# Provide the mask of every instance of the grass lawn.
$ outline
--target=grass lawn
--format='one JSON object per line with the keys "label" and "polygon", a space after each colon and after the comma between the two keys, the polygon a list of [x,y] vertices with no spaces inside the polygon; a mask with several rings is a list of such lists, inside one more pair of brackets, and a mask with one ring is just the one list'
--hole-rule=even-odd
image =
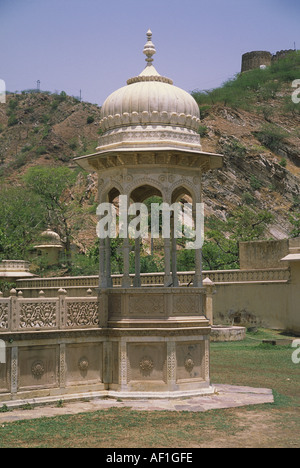
{"label": "grass lawn", "polygon": [[63,416],[5,423],[0,426],[0,448],[13,447],[54,447],[147,448],[247,447],[281,447],[300,448],[300,364],[294,364],[291,359],[293,350],[289,344],[274,346],[261,344],[261,340],[267,338],[283,339],[276,331],[260,330],[255,334],[247,334],[246,341],[235,343],[212,343],[211,348],[211,377],[214,384],[218,383],[273,388],[276,403],[223,410],[213,410],[205,413],[171,412],[134,412],[127,408],[106,410],[70,416]]}

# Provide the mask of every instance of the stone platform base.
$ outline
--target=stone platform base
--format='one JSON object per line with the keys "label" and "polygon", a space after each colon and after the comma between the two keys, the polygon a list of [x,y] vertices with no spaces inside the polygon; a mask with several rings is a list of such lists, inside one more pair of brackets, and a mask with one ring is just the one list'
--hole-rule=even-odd
{"label": "stone platform base", "polygon": [[[75,395],[66,395],[63,399],[63,404],[58,407],[57,402],[59,397],[45,398],[39,398],[32,400],[27,400],[11,401],[7,402],[8,408],[14,410],[0,414],[0,423],[44,417],[52,417],[60,415],[76,414],[86,412],[90,412],[109,409],[113,407],[118,408],[130,408],[134,411],[174,411],[203,412],[218,409],[222,409],[247,406],[259,404],[274,403],[272,390],[264,388],[258,388],[224,385],[215,385],[215,392],[211,395],[193,397],[177,399],[142,399],[137,400],[107,399],[97,393],[83,394],[77,394],[78,401],[69,401],[75,397]],[[19,409],[28,403],[32,405],[33,409]]]}
{"label": "stone platform base", "polygon": [[55,404],[62,402],[70,404],[80,401],[88,403],[92,401],[104,402],[109,401],[113,402],[128,401],[146,401],[155,400],[166,401],[196,398],[213,395],[217,393],[215,387],[211,386],[195,391],[156,392],[130,392],[98,391],[73,394],[66,394],[41,397],[1,401],[0,406],[3,405],[10,409],[14,409],[23,408],[27,405],[32,407],[32,408]]}
{"label": "stone platform base", "polygon": [[241,341],[245,339],[246,337],[246,328],[242,327],[232,326],[233,327],[219,326],[213,326],[211,331],[210,340],[212,342],[220,342],[237,341]]}

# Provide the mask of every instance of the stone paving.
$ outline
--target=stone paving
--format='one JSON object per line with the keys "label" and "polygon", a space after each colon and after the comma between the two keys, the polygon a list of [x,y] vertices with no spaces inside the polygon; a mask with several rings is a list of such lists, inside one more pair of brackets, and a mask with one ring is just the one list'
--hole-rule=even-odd
{"label": "stone paving", "polygon": [[[35,406],[31,409],[27,409],[15,408],[8,412],[0,413],[0,425],[5,422],[9,422],[47,417],[53,417],[61,415],[68,415],[105,410],[111,408],[130,408],[134,411],[174,411],[201,412],[218,409],[222,409],[269,403],[273,403],[274,401],[272,390],[263,388],[255,388],[238,386],[222,385],[216,385],[216,394],[209,396],[203,396],[177,400],[126,400],[122,401],[111,399],[102,399],[98,398],[88,401],[63,402],[62,408],[53,403],[51,405]],[[26,405],[26,400],[23,405]]]}

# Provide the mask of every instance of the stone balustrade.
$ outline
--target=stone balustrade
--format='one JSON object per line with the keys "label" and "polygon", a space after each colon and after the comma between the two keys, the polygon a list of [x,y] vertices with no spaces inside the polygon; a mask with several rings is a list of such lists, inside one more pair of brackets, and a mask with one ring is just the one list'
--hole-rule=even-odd
{"label": "stone balustrade", "polygon": [[[24,291],[24,296],[28,296],[29,292],[38,294],[41,289],[45,291],[46,295],[52,290],[53,294],[57,296],[57,290],[61,288],[67,289],[69,295],[85,295],[86,288],[91,288],[95,293],[98,286],[99,276],[81,276],[83,277],[40,278],[21,280],[17,281],[17,289]],[[290,281],[290,270],[287,268],[272,268],[274,269],[256,270],[230,270],[208,271],[203,271],[203,278],[207,277],[212,281],[217,284],[246,283],[272,283],[276,282],[285,283]],[[145,273],[141,275],[141,285],[145,287],[164,286],[164,273]],[[179,272],[178,275],[179,282],[181,286],[187,286],[193,281],[194,275],[194,271],[188,272]],[[112,275],[113,287],[121,287],[122,281],[122,275]],[[131,275],[131,280],[133,285],[134,275]],[[30,297],[34,297],[33,293]]]}
{"label": "stone balustrade", "polygon": [[94,328],[100,328],[101,322],[98,297],[90,297],[91,289],[86,292],[87,297],[79,298],[70,298],[66,296],[67,291],[60,289],[56,298],[46,298],[42,290],[39,298],[29,299],[24,298],[22,292],[18,293],[13,289],[9,298],[0,298],[0,332],[26,332],[40,330],[60,330]]}

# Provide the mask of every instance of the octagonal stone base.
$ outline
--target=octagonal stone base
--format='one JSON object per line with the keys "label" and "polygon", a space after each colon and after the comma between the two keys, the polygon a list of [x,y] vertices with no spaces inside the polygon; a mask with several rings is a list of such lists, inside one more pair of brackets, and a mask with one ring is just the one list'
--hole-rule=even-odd
{"label": "octagonal stone base", "polygon": [[[154,398],[178,398],[210,394],[215,391],[210,384],[209,369],[210,325],[205,315],[205,290],[200,288],[161,288],[106,289],[99,291],[99,296],[73,300],[62,295],[56,300],[41,297],[33,302],[15,296],[9,299],[2,300],[12,321],[12,330],[1,331],[1,338],[5,345],[5,362],[0,364],[0,402],[40,399],[91,397],[143,399]],[[41,308],[50,304],[55,311],[55,327],[34,327],[20,328],[20,312],[25,304],[28,310],[42,318]],[[59,328],[56,323],[61,323],[65,327]],[[89,316],[90,323],[83,326]]]}
{"label": "octagonal stone base", "polygon": [[131,289],[111,289],[103,291],[107,300],[109,347],[109,354],[112,365],[107,366],[111,373],[108,379],[111,383],[109,387],[111,396],[125,398],[159,398],[187,396],[213,393],[214,389],[210,386],[209,367],[209,348],[211,328],[207,319],[204,314],[205,292],[204,288],[157,288],[153,289],[143,288]]}

